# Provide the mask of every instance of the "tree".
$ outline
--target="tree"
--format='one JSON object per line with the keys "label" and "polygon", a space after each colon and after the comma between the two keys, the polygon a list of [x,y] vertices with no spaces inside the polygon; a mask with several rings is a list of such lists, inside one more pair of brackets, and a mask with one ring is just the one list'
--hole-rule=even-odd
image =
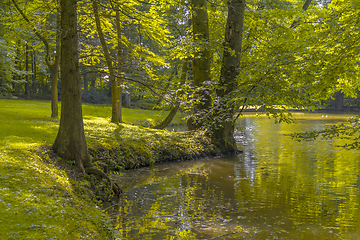
{"label": "tree", "polygon": [[61,12],[61,60],[60,67],[62,82],[62,95],[61,114],[59,130],[53,146],[54,152],[67,159],[74,160],[78,168],[85,174],[85,168],[92,167],[91,159],[87,147],[84,131],[82,112],[80,84],[80,75],[77,43],[78,45],[77,30],[77,13],[76,0],[60,0]]}
{"label": "tree", "polygon": [[207,0],[192,0],[192,16],[193,38],[195,48],[194,52],[193,65],[193,83],[195,87],[199,88],[199,94],[201,98],[199,103],[195,104],[195,112],[204,109],[208,108],[211,104],[211,98],[210,93],[208,89],[206,89],[206,82],[211,81],[210,76],[210,63],[211,61],[209,41],[209,28],[207,8]]}
{"label": "tree", "polygon": [[76,165],[84,175],[85,173],[94,174],[107,179],[111,184],[110,190],[112,190],[119,195],[119,189],[105,173],[95,168],[92,162],[87,146],[84,132],[84,128],[82,115],[81,94],[81,87],[79,61],[78,48],[77,25],[77,7],[76,0],[60,0],[61,12],[61,59],[60,68],[62,80],[62,95],[61,114],[59,130],[56,138],[52,147],[54,152],[64,158],[75,161]]}
{"label": "tree", "polygon": [[[56,33],[55,44],[56,46],[54,50],[55,54],[51,54],[50,55],[51,49],[50,44],[48,39],[43,35],[40,32],[25,14],[25,13],[19,6],[15,0],[12,0],[13,3],[18,12],[20,13],[23,18],[32,28],[35,34],[43,43],[46,51],[45,62],[47,66],[50,71],[51,77],[51,117],[58,117],[58,82],[59,70],[60,54],[60,46],[59,39],[60,33],[59,29],[60,13],[61,12],[57,11],[56,16],[56,27],[55,29]],[[50,58],[51,60],[51,55],[53,55],[53,61],[51,64]]]}
{"label": "tree", "polygon": [[[98,7],[98,4],[96,0],[92,0],[92,4],[95,17],[95,21],[96,25],[97,33],[99,37],[103,51],[106,61],[107,66],[109,70],[109,77],[111,84],[112,107],[112,114],[111,121],[115,123],[117,123],[122,122],[121,115],[121,109],[120,100],[121,96],[118,95],[122,92],[118,90],[121,88],[121,87],[117,77],[115,77],[115,72],[109,51],[106,43],[101,25]],[[118,23],[116,25],[118,34],[120,34],[120,31]],[[118,16],[118,10],[117,12],[117,16],[116,21],[120,21],[119,17]],[[122,45],[122,44],[118,42],[118,44]],[[118,49],[120,46],[118,45]]]}
{"label": "tree", "polygon": [[237,88],[237,79],[240,69],[239,70],[240,65],[242,42],[244,20],[245,14],[245,0],[232,0],[228,2],[228,14],[225,32],[224,52],[220,79],[217,89],[217,96],[214,115],[215,122],[214,123],[211,130],[212,131],[211,135],[212,141],[222,152],[229,153],[235,153],[237,149],[235,140],[233,135],[235,122],[234,115],[236,110],[236,106],[232,94]]}

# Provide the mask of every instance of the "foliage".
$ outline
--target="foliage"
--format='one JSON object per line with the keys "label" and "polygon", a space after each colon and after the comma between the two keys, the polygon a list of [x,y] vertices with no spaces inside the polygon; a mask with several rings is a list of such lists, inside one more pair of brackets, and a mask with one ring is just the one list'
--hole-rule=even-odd
{"label": "foliage", "polygon": [[349,149],[360,149],[360,142],[359,138],[360,126],[360,116],[358,115],[354,117],[349,117],[348,120],[344,123],[339,124],[330,126],[326,126],[325,130],[315,130],[307,132],[296,133],[288,134],[289,137],[290,135],[293,139],[297,139],[299,141],[305,140],[308,141],[314,140],[318,137],[325,139],[343,139],[348,140],[348,142],[340,146]]}

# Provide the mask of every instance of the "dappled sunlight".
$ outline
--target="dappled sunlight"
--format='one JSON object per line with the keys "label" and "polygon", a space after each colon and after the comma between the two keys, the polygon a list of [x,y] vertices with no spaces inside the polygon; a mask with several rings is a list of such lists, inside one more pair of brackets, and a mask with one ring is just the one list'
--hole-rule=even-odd
{"label": "dappled sunlight", "polygon": [[[109,233],[109,224],[100,209],[96,208],[93,202],[88,202],[86,192],[90,185],[88,181],[75,182],[65,171],[56,166],[57,158],[50,159],[48,153],[48,146],[52,144],[58,132],[59,118],[50,118],[50,101],[36,101],[4,100],[0,99],[0,178],[1,182],[0,195],[0,231],[5,232],[10,239],[23,239],[29,236],[36,239],[49,239],[62,235],[66,239],[99,239],[95,236]],[[114,151],[118,160],[117,164],[125,158],[137,165],[152,164],[157,160],[163,161],[157,150],[168,151],[174,147],[184,150],[177,152],[179,159],[185,151],[196,153],[203,147],[199,144],[193,147],[190,146],[195,140],[181,133],[172,133],[134,125],[136,119],[147,121],[155,116],[161,118],[166,112],[139,110],[134,116],[131,109],[123,111],[133,116],[124,115],[124,119],[134,121],[130,124],[114,124],[110,122],[108,107],[101,107],[93,105],[84,105],[84,125],[86,138],[90,149],[98,147],[106,152]],[[165,142],[168,143],[168,149],[161,149]],[[147,113],[138,118],[137,114]],[[102,224],[107,227],[103,229]]]}
{"label": "dappled sunlight", "polygon": [[39,160],[40,156],[32,149],[26,149],[22,148],[0,148],[0,178],[1,182],[0,193],[0,230],[3,234],[6,232],[9,239],[23,239],[31,236],[35,239],[50,239],[61,234],[67,239],[75,239],[85,237],[79,235],[79,230],[83,229],[90,234],[96,234],[97,227],[91,223],[91,218],[95,218],[102,214],[94,209],[89,211],[93,206],[84,204],[84,199],[80,199],[74,193],[73,184],[66,172]]}

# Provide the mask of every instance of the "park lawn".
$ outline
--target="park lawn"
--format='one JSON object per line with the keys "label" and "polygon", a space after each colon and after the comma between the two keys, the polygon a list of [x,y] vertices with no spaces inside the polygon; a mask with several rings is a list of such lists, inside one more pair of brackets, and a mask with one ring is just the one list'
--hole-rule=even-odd
{"label": "park lawn", "polygon": [[[106,214],[89,199],[88,195],[89,183],[85,180],[77,181],[69,177],[69,173],[48,158],[46,153],[56,137],[59,121],[55,118],[50,118],[50,101],[12,100],[0,99],[0,239],[111,239],[116,235]],[[167,160],[198,157],[210,151],[209,144],[203,136],[165,131],[160,131],[133,125],[140,122],[154,123],[166,116],[166,112],[143,110],[124,109],[123,114],[124,121],[133,124],[113,124],[109,122],[111,111],[110,107],[84,104],[83,109],[85,132],[90,152],[95,157],[106,157],[106,162],[113,169],[118,170],[149,165]],[[177,123],[181,123],[181,118],[176,118]]]}

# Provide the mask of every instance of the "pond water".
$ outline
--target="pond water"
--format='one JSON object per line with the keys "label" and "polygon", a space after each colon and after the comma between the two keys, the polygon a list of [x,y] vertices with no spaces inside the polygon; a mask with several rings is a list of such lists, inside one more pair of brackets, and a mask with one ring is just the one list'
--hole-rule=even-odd
{"label": "pond water", "polygon": [[116,229],[124,239],[360,239],[360,178],[359,151],[337,148],[336,145],[343,144],[342,140],[319,140],[308,142],[298,142],[283,134],[324,128],[324,124],[334,124],[344,120],[352,114],[302,114],[294,114],[298,124],[275,124],[273,119],[269,119],[265,116],[246,115],[239,120],[244,129],[235,133],[239,148],[245,151],[237,156],[212,158],[186,162],[168,163],[152,167],[129,171],[117,179],[125,193],[120,203],[109,209],[114,220]]}

